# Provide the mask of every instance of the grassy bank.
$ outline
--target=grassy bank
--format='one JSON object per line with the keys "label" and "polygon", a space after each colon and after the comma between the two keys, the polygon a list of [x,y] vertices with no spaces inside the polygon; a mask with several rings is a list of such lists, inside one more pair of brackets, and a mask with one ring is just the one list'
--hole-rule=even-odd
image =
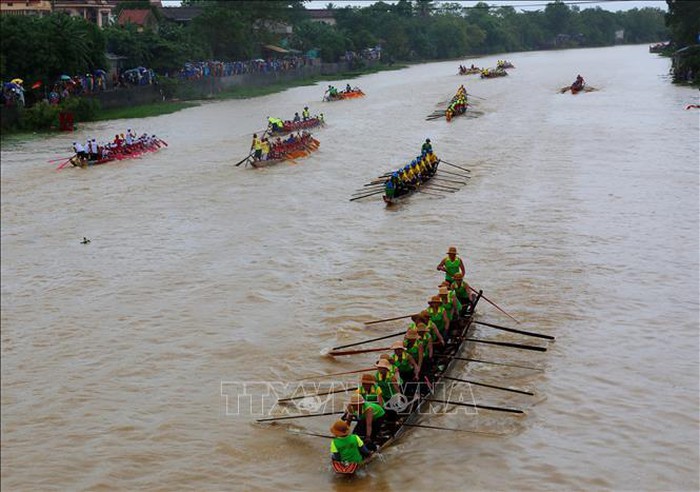
{"label": "grassy bank", "polygon": [[27,110],[16,125],[2,129],[2,140],[11,135],[14,140],[29,138],[38,133],[48,135],[58,128],[58,111],[63,110],[73,112],[76,117],[76,127],[86,122],[122,119],[143,118],[169,114],[199,105],[198,101],[205,100],[247,99],[276,93],[296,87],[313,85],[321,81],[334,80],[345,80],[383,71],[399,70],[405,68],[406,64],[394,64],[390,65],[381,65],[333,74],[312,76],[307,78],[282,81],[264,86],[239,86],[230,88],[210,97],[188,97],[187,85],[173,80],[170,87],[172,96],[179,99],[158,103],[130,106],[121,108],[101,109],[95,100],[88,98],[71,98],[62,108],[41,104]]}
{"label": "grassy bank", "polygon": [[102,121],[116,119],[139,118],[143,118],[168,114],[199,105],[197,102],[167,101],[167,102],[110,109],[100,110],[98,114],[93,121]]}

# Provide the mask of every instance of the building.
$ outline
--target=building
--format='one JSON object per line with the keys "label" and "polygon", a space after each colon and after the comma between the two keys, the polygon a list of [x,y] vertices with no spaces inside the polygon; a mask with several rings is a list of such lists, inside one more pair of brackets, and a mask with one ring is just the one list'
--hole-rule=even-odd
{"label": "building", "polygon": [[196,17],[200,15],[203,11],[203,7],[194,7],[188,6],[186,7],[163,7],[159,9],[164,18],[180,25],[187,25]]}
{"label": "building", "polygon": [[324,23],[332,26],[336,24],[333,11],[329,9],[307,9],[307,12],[311,21],[315,22]]}
{"label": "building", "polygon": [[24,0],[20,1],[16,0],[0,0],[0,14],[21,15],[38,15],[40,16],[52,13],[52,4],[51,0]]}
{"label": "building", "polygon": [[118,0],[53,0],[53,6],[54,12],[64,12],[72,16],[80,16],[87,20],[96,24],[100,27],[105,27],[111,23],[114,9],[119,2]]}
{"label": "building", "polygon": [[137,31],[142,32],[146,29],[153,29],[157,30],[158,26],[158,22],[155,16],[151,10],[141,9],[123,9],[119,14],[117,22],[119,25],[124,26],[130,24],[137,26]]}

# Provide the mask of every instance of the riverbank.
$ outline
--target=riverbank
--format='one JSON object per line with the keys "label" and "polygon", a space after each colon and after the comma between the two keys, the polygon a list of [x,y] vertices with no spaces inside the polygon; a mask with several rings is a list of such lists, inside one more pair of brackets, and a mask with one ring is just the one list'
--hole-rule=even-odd
{"label": "riverbank", "polygon": [[[325,80],[351,79],[370,74],[384,71],[399,70],[409,65],[403,64],[375,64],[358,69],[342,70],[343,64],[322,64],[313,72],[257,74],[236,77],[204,79],[192,82],[186,81],[167,80],[160,86],[150,86],[138,88],[122,89],[85,98],[99,104],[100,108],[89,117],[76,122],[76,124],[98,121],[150,117],[173,113],[185,109],[197,106],[203,101],[253,98],[280,92],[295,87],[313,85]],[[58,129],[58,120],[53,124],[54,129],[22,127],[22,111],[17,111],[16,117],[8,122],[4,121],[0,143],[11,135],[14,141],[25,136],[29,137],[38,133],[49,134]],[[336,71],[340,67],[342,71]]]}

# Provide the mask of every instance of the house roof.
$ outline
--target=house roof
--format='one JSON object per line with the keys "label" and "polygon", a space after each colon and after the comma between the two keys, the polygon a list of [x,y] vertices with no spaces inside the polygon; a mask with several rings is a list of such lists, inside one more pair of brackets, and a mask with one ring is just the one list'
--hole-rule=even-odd
{"label": "house roof", "polygon": [[123,9],[120,13],[118,19],[118,24],[123,25],[129,23],[141,26],[145,26],[150,19],[151,23],[155,18],[150,10],[130,9]]}
{"label": "house roof", "polygon": [[312,19],[334,19],[334,14],[333,10],[325,9],[307,9],[307,12]]}
{"label": "house roof", "polygon": [[160,11],[164,17],[172,21],[179,22],[188,22],[195,18],[203,12],[203,8],[199,7],[163,7]]}

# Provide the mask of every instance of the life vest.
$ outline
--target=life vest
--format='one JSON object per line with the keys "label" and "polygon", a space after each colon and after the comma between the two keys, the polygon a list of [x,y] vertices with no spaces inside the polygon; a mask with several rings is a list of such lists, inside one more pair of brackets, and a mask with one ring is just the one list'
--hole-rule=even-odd
{"label": "life vest", "polygon": [[360,463],[364,460],[359,450],[364,446],[364,444],[360,437],[354,434],[342,437],[337,437],[333,439],[330,446],[330,450],[332,454],[337,453],[340,455],[341,462]]}

